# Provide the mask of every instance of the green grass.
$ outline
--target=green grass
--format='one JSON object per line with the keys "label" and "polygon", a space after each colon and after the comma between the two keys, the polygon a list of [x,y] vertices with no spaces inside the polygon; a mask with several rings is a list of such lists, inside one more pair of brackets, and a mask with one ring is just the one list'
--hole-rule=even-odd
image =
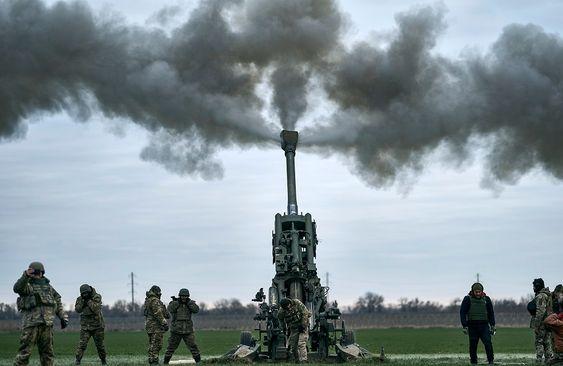
{"label": "green grass", "polygon": [[[356,332],[356,339],[359,344],[379,355],[380,346],[384,346],[390,365],[406,365],[467,364],[467,336],[463,335],[459,329],[448,328],[402,329],[378,329],[360,330]],[[106,347],[112,364],[142,365],[146,363],[147,334],[140,332],[106,332]],[[500,328],[494,339],[495,353],[507,364],[527,364],[533,351],[533,336],[528,328]],[[240,331],[196,331],[196,340],[202,351],[204,358],[223,354],[238,343]],[[78,332],[56,332],[55,337],[55,350],[58,365],[69,364],[73,361],[75,348],[78,341]],[[2,332],[0,336],[0,366],[12,364],[19,342],[19,332]],[[84,360],[88,363],[98,364],[94,345],[91,340]],[[183,343],[176,353],[174,358],[189,358],[189,352]],[[38,364],[36,349],[32,358],[32,364]],[[483,353],[481,345],[479,351]],[[165,338],[164,349],[167,339]]]}

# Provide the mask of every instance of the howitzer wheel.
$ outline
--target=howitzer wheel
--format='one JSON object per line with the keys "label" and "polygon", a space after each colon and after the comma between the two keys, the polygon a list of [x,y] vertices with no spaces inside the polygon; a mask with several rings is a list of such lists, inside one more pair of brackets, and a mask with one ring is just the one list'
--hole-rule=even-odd
{"label": "howitzer wheel", "polygon": [[352,330],[348,330],[343,334],[342,338],[342,342],[341,343],[345,346],[349,345],[354,344],[356,343],[355,336],[355,332]]}
{"label": "howitzer wheel", "polygon": [[247,346],[252,347],[254,342],[253,341],[252,333],[248,331],[242,331],[240,337],[240,344]]}

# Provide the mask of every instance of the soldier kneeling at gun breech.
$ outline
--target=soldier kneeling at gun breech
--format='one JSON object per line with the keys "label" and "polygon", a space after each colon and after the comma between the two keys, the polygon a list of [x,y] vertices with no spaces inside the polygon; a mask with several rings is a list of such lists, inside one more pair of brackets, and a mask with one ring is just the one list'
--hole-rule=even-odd
{"label": "soldier kneeling at gun breech", "polygon": [[201,361],[201,357],[199,349],[195,341],[195,337],[191,315],[199,312],[199,307],[196,302],[190,299],[190,294],[188,290],[184,288],[179,291],[178,298],[172,296],[172,300],[169,304],[167,309],[171,316],[172,320],[170,329],[171,333],[168,341],[168,345],[164,359],[164,364],[169,364],[173,354],[183,339],[197,364]]}
{"label": "soldier kneeling at gun breech", "polygon": [[293,357],[296,363],[305,362],[307,361],[307,345],[309,330],[309,319],[311,314],[304,304],[297,299],[293,299],[283,298],[280,302],[281,309],[279,310],[278,315],[282,328],[283,332],[286,333],[289,327],[289,343],[290,353]]}

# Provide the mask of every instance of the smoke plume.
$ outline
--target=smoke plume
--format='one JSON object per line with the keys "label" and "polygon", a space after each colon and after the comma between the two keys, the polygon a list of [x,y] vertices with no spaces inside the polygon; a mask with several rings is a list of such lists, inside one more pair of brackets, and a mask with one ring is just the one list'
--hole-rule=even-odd
{"label": "smoke plume", "polygon": [[[24,137],[27,119],[39,119],[42,113],[67,112],[78,120],[86,120],[96,113],[132,121],[149,131],[153,139],[141,153],[142,159],[153,161],[178,174],[200,175],[203,179],[219,179],[224,172],[214,153],[229,146],[276,146],[280,128],[302,130],[302,145],[319,153],[345,155],[353,169],[368,185],[379,187],[410,181],[425,168],[425,159],[436,151],[445,151],[444,162],[457,166],[474,155],[477,147],[486,154],[484,183],[491,186],[516,183],[520,177],[536,169],[561,180],[563,176],[563,39],[535,25],[508,25],[486,54],[469,54],[450,60],[433,51],[439,36],[446,32],[445,11],[441,6],[419,7],[396,15],[396,28],[388,39],[349,46],[342,43],[347,21],[333,0],[260,0],[202,1],[181,26],[168,32],[152,27],[134,27],[116,17],[96,15],[84,2],[59,2],[49,7],[40,0],[0,0],[0,141]],[[311,80],[321,86],[328,102],[337,107],[334,113],[304,125],[297,125],[308,110]],[[165,23],[173,14],[165,7],[155,23]],[[262,85],[269,85],[273,92],[271,98],[258,93]],[[273,122],[263,117],[268,107],[278,115]]]}

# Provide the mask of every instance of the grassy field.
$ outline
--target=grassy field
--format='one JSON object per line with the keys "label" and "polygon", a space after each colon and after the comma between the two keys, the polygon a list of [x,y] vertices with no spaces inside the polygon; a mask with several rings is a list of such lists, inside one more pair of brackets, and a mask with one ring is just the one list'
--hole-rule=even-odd
{"label": "grassy field", "polygon": [[[360,330],[356,332],[356,339],[359,344],[373,352],[378,354],[382,345],[391,365],[463,364],[467,364],[467,337],[463,335],[459,329],[444,328],[412,329],[380,329]],[[533,337],[529,329],[517,328],[500,328],[494,339],[495,352],[503,364],[531,364],[533,349]],[[107,332],[106,337],[106,345],[109,356],[110,364],[146,364],[147,335],[143,332]],[[236,331],[198,331],[195,336],[204,358],[221,355],[238,343],[240,333]],[[55,350],[58,365],[73,363],[75,347],[78,341],[78,334],[70,332],[56,332]],[[10,365],[18,347],[19,333],[11,332],[0,333],[0,365]],[[95,348],[91,340],[83,364],[97,363]],[[185,345],[181,345],[175,355],[175,359],[185,359],[190,357]],[[36,352],[32,357],[32,364],[38,364]],[[480,347],[480,353],[484,352]]]}

